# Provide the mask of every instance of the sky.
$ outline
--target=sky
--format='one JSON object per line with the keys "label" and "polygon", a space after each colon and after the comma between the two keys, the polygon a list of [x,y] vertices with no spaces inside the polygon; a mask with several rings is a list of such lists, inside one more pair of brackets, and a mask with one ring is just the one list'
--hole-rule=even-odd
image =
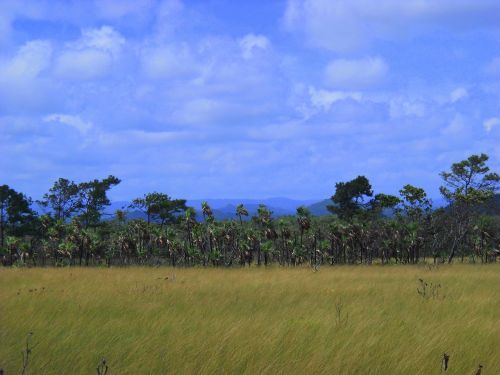
{"label": "sky", "polygon": [[72,0],[0,0],[0,182],[39,200],[59,176],[79,182],[114,175],[123,180],[110,194],[113,200],[128,200],[156,190],[177,198],[252,198],[283,197],[313,200],[332,196],[336,182],[350,180],[361,174],[368,177],[375,191],[394,194],[406,183],[425,188],[431,197],[439,197],[440,172],[472,154],[484,152],[490,156],[489,166],[500,171],[500,2],[496,0],[348,0],[235,1],[231,0]]}

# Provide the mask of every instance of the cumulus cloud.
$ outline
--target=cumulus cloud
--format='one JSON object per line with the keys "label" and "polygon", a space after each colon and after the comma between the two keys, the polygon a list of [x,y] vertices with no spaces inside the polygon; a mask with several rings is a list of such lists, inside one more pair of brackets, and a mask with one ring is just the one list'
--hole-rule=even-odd
{"label": "cumulus cloud", "polygon": [[98,29],[83,29],[81,38],[73,42],[67,44],[65,49],[59,55],[56,60],[55,71],[58,76],[65,79],[86,80],[96,79],[103,76],[110,71],[114,61],[118,58],[123,45],[125,44],[125,39],[111,27],[104,26]]}
{"label": "cumulus cloud", "polygon": [[73,51],[67,51],[58,56],[55,69],[56,74],[60,77],[65,79],[86,80],[95,79],[103,76],[108,72],[112,65],[112,60],[110,56],[104,52],[98,50],[88,49],[89,50]]}
{"label": "cumulus cloud", "polygon": [[463,136],[466,130],[466,126],[464,117],[458,114],[454,116],[454,117],[447,126],[442,129],[442,134],[445,136],[449,136],[456,137]]}
{"label": "cumulus cloud", "polygon": [[385,77],[389,69],[387,64],[381,57],[368,57],[361,59],[335,59],[328,64],[325,70],[325,78],[327,83],[334,87],[347,88],[353,88],[366,87],[382,81]]}
{"label": "cumulus cloud", "polygon": [[433,1],[409,0],[404,1],[396,0],[383,0],[379,1],[361,0],[288,0],[283,19],[285,26],[288,30],[304,34],[312,45],[340,52],[351,52],[369,46],[373,41],[382,40],[396,40],[406,35],[418,35],[436,28],[447,28],[451,30],[465,30],[483,27],[487,25],[496,25],[496,16],[500,11],[500,2],[493,0],[485,0],[473,3],[467,0],[442,0],[438,2]]}
{"label": "cumulus cloud", "polygon": [[491,132],[493,128],[500,125],[500,118],[494,117],[486,119],[483,123],[484,128],[486,131],[487,132]]}
{"label": "cumulus cloud", "polygon": [[20,81],[25,81],[36,78],[39,74],[49,66],[52,53],[52,48],[49,41],[34,40],[26,43],[21,47],[13,58],[4,61],[0,61],[0,80],[13,82]]}
{"label": "cumulus cloud", "polygon": [[51,96],[52,85],[49,79],[49,74],[52,58],[53,49],[50,41],[32,40],[19,47],[17,51],[11,56],[2,56],[0,50],[0,114],[11,113],[18,113],[25,114],[28,112],[39,109],[50,104],[49,103],[55,99]]}
{"label": "cumulus cloud", "polygon": [[216,119],[220,119],[228,109],[228,105],[219,100],[206,98],[198,98],[185,102],[171,114],[171,117],[174,122],[186,124],[195,124],[202,125],[213,122]]}
{"label": "cumulus cloud", "polygon": [[391,117],[393,118],[418,117],[423,117],[426,113],[426,103],[419,99],[411,99],[403,97],[394,97],[389,100],[389,112]]}
{"label": "cumulus cloud", "polygon": [[360,101],[362,98],[362,94],[359,92],[332,91],[324,90],[318,90],[313,87],[309,87],[309,91],[311,102],[313,106],[328,111],[332,105],[336,102],[344,100],[349,99],[356,101]]}
{"label": "cumulus cloud", "polygon": [[149,46],[143,49],[140,56],[143,71],[146,77],[156,79],[164,79],[173,78],[190,74],[197,71],[197,64],[190,47],[184,43],[178,44]]}
{"label": "cumulus cloud", "polygon": [[262,35],[248,34],[239,40],[239,44],[241,48],[243,57],[246,59],[250,59],[253,55],[255,51],[260,49],[263,50],[267,49],[269,47],[270,43],[267,37]]}
{"label": "cumulus cloud", "polygon": [[75,129],[83,135],[87,134],[89,130],[93,128],[93,124],[84,120],[78,116],[74,115],[62,114],[58,114],[54,113],[56,114],[51,114],[44,117],[43,120],[45,122],[55,122],[63,124],[71,127]]}
{"label": "cumulus cloud", "polygon": [[[291,38],[276,27],[275,15],[264,2],[251,3],[261,18],[257,24],[243,11],[227,12],[227,7],[169,0],[30,1],[0,0],[0,89],[0,150],[12,157],[0,159],[0,177],[8,184],[39,198],[57,177],[64,176],[79,180],[115,174],[125,181],[119,187],[125,199],[158,189],[182,197],[287,195],[293,197],[329,196],[335,183],[365,173],[379,192],[411,182],[437,191],[438,173],[470,151],[490,153],[493,162],[498,162],[498,146],[494,136],[500,121],[494,116],[499,98],[498,83],[479,69],[484,63],[479,48],[495,49],[493,38],[485,38],[481,47],[473,43],[495,28],[496,14],[489,0],[474,3],[461,0],[360,1],[310,0],[287,2],[286,28],[320,49],[304,48],[302,38]],[[41,4],[37,14],[18,9],[28,3]],[[496,75],[492,59],[489,73]],[[469,31],[463,39],[458,30]],[[17,6],[6,11],[6,3]],[[472,30],[484,26],[487,30]]]}
{"label": "cumulus cloud", "polygon": [[81,38],[74,43],[71,43],[70,46],[76,49],[83,49],[92,48],[109,52],[113,55],[117,55],[125,43],[125,40],[122,35],[109,26],[102,26],[101,28],[95,29],[83,29]]}
{"label": "cumulus cloud", "polygon": [[450,95],[450,101],[451,103],[455,103],[467,97],[468,95],[468,90],[462,87],[459,87],[452,91]]}

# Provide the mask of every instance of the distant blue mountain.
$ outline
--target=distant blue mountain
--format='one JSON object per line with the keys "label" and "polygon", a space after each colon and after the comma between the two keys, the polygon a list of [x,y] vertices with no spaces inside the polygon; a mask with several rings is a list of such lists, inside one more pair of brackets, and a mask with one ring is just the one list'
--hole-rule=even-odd
{"label": "distant blue mountain", "polygon": [[[206,200],[212,209],[216,220],[232,219],[236,218],[236,208],[239,204],[243,204],[249,213],[249,216],[243,219],[248,220],[251,216],[255,216],[257,214],[257,210],[260,204],[265,205],[272,213],[273,217],[277,217],[290,215],[294,215],[298,206],[306,206],[316,201],[314,200],[296,200],[285,198],[270,198],[261,200],[253,199],[208,199]],[[201,204],[204,200],[188,200],[187,205],[194,208],[198,212],[197,219],[202,220],[201,209]]]}
{"label": "distant blue mountain", "polygon": [[[273,213],[273,217],[292,215],[296,214],[296,209],[300,206],[304,206],[308,207],[318,201],[316,200],[297,200],[277,197],[279,198],[259,199],[199,199],[187,200],[187,206],[192,207],[197,211],[197,221],[203,220],[201,209],[202,202],[207,202],[212,209],[214,216],[217,220],[236,219],[236,208],[239,204],[243,204],[249,212],[249,216],[242,219],[247,220],[252,216],[257,215],[257,210],[260,204],[264,204]],[[113,215],[118,209],[123,210],[128,212],[128,219],[146,218],[145,214],[139,211],[133,210],[128,208],[130,203],[126,201],[115,201],[104,210],[104,217]],[[318,211],[320,215],[322,211]]]}
{"label": "distant blue mountain", "polygon": [[[215,218],[219,220],[236,219],[236,208],[239,204],[243,204],[247,209],[249,213],[249,217],[243,217],[244,220],[248,220],[257,214],[257,210],[260,204],[264,204],[273,213],[273,217],[287,216],[296,214],[296,209],[300,206],[306,206],[314,216],[322,216],[332,214],[328,211],[327,206],[332,204],[331,199],[317,200],[312,199],[306,200],[298,200],[280,197],[261,199],[197,199],[187,200],[187,206],[195,208],[197,214],[196,219],[201,222],[203,218],[201,211],[201,204],[206,200],[212,209]],[[126,210],[128,219],[146,219],[146,215],[142,211],[134,210],[129,208],[130,202],[126,201],[113,201],[110,206],[106,207],[103,213],[103,220],[111,219],[117,210]],[[442,198],[432,199],[434,208],[438,208],[446,206],[446,201]],[[34,204],[34,208],[39,214],[48,213],[49,211]]]}
{"label": "distant blue mountain", "polygon": [[310,210],[310,211],[312,215],[316,216],[320,216],[331,215],[331,211],[328,211],[327,206],[332,205],[333,202],[329,199],[325,199],[318,202],[316,202],[306,207]]}
{"label": "distant blue mountain", "polygon": [[287,198],[275,197],[277,198],[257,199],[236,199],[238,198],[230,199],[199,199],[187,200],[187,205],[196,209],[201,207],[202,202],[207,201],[212,209],[219,209],[230,206],[234,206],[235,207],[240,204],[250,207],[251,206],[258,206],[259,204],[263,204],[269,207],[274,207],[286,210],[291,210],[295,211],[297,207],[303,205],[307,206],[318,201],[314,199],[306,200],[296,200]]}

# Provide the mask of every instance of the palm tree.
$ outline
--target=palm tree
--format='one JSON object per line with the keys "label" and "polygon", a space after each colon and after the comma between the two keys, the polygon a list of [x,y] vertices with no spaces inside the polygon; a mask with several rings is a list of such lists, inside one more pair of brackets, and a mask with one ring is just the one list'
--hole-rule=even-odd
{"label": "palm tree", "polygon": [[213,212],[211,208],[208,203],[209,202],[204,201],[203,203],[202,201],[202,212],[205,222],[208,218],[209,221],[213,220]]}
{"label": "palm tree", "polygon": [[115,216],[116,221],[119,225],[123,225],[126,221],[126,212],[123,210],[118,209],[117,211],[116,209]]}
{"label": "palm tree", "polygon": [[236,208],[236,214],[239,218],[240,223],[241,227],[243,225],[242,220],[242,216],[247,216],[249,215],[248,211],[244,206],[243,204],[239,204]]}
{"label": "palm tree", "polygon": [[71,265],[72,255],[75,249],[75,245],[71,242],[66,240],[62,240],[64,241],[59,242],[58,249],[58,251],[57,249],[58,254],[69,259]]}
{"label": "palm tree", "polygon": [[268,209],[266,205],[260,204],[257,210],[257,221],[261,226],[261,228],[264,228],[268,226],[271,222],[271,218],[272,212]]}
{"label": "palm tree", "polygon": [[188,207],[185,212],[185,218],[184,218],[186,226],[188,244],[191,248],[193,245],[193,228],[196,224],[196,212],[194,208],[190,207]]}
{"label": "palm tree", "polygon": [[304,232],[310,229],[311,223],[311,214],[309,210],[305,207],[301,206],[297,208],[297,222],[299,226],[300,234],[300,245],[302,245],[303,237]]}
{"label": "palm tree", "polygon": [[79,253],[78,258],[79,256],[79,264],[81,267],[83,259],[85,247],[85,232],[82,226],[81,221],[79,217],[74,217],[71,222],[69,232],[67,237],[67,241],[73,244],[75,249],[78,249]]}

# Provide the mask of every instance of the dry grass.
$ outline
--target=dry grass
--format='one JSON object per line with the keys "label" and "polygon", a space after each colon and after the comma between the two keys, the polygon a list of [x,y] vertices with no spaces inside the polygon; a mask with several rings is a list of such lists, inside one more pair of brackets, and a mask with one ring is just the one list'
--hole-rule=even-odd
{"label": "dry grass", "polygon": [[[107,358],[112,374],[375,374],[440,374],[440,361],[445,350],[451,355],[449,374],[472,375],[480,362],[484,365],[483,374],[492,374],[500,368],[500,265],[479,266],[455,265],[432,270],[425,267],[389,266],[322,268],[318,273],[307,269],[181,269],[159,268],[97,269],[0,269],[0,366],[10,375],[20,369],[23,342],[27,332],[33,331],[34,348],[28,373],[45,374],[93,374],[101,357]],[[424,298],[417,293],[420,278],[442,286],[438,298]],[[342,316],[339,323],[337,309],[340,305]]]}

